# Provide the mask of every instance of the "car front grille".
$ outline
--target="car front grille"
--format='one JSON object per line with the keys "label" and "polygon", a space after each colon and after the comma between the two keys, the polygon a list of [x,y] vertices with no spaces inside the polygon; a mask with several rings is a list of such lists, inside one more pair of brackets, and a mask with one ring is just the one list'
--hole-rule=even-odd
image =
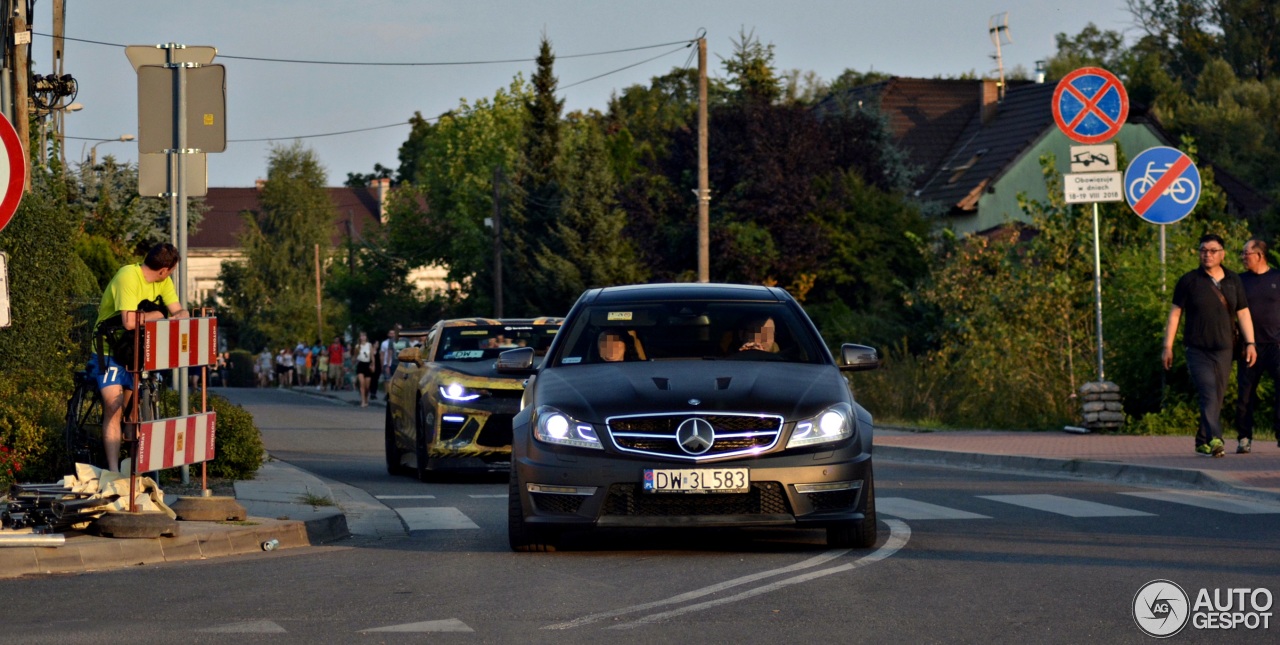
{"label": "car front grille", "polygon": [[513,436],[512,415],[504,414],[490,414],[476,439],[476,444],[485,447],[509,447],[512,443]]}
{"label": "car front grille", "polygon": [[[609,432],[616,447],[622,452],[674,459],[697,461],[758,453],[769,449],[777,443],[782,427],[782,418],[777,416],[753,414],[701,414],[676,413],[670,414],[613,417],[606,420]],[[699,418],[709,423],[714,430],[715,438],[710,448],[701,454],[691,454],[682,449],[677,438],[678,429],[682,423],[693,418]]]}
{"label": "car front grille", "polygon": [[771,515],[792,514],[781,485],[776,482],[752,482],[750,492],[738,494],[678,494],[644,493],[639,485],[618,483],[610,486],[603,508],[603,515],[639,517],[741,515]]}

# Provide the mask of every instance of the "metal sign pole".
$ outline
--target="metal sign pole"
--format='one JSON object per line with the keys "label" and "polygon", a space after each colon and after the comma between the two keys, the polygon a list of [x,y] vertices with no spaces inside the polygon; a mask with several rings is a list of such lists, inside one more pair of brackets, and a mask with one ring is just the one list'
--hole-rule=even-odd
{"label": "metal sign pole", "polygon": [[[187,101],[186,68],[193,63],[179,63],[176,72],[179,96],[176,105],[177,138],[176,143],[176,185],[178,248],[180,259],[178,294],[181,302],[190,310],[188,287],[187,226],[188,222],[186,188],[187,120]],[[179,368],[179,393],[180,417],[189,415],[188,368]],[[189,467],[184,465],[181,471],[181,481],[188,485],[190,476]]]}
{"label": "metal sign pole", "polygon": [[1103,327],[1100,258],[1100,248],[1099,217],[1098,204],[1094,201],[1093,209],[1094,256],[1095,264],[1095,301],[1097,337],[1098,382],[1105,381],[1103,346]]}

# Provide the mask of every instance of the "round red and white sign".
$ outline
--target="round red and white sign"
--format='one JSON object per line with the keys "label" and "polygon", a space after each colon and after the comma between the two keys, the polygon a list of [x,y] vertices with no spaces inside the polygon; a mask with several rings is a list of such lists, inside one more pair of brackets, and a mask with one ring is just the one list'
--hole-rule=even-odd
{"label": "round red and white sign", "polygon": [[27,158],[16,131],[8,119],[0,115],[0,145],[4,154],[0,154],[0,230],[4,229],[15,213],[23,197],[27,165]]}

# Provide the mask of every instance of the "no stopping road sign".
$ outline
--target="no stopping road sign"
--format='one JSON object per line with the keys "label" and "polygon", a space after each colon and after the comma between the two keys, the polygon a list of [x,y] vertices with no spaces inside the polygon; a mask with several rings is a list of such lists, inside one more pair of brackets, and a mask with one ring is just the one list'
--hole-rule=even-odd
{"label": "no stopping road sign", "polygon": [[4,229],[16,211],[24,194],[27,162],[25,153],[15,130],[7,118],[0,116],[0,176],[0,230]]}
{"label": "no stopping road sign", "polygon": [[1086,144],[1095,144],[1108,140],[1118,133],[1128,116],[1129,101],[1123,84],[1111,73],[1101,68],[1084,67],[1067,74],[1056,86],[1052,102],[1053,116],[1059,128],[1071,139]]}

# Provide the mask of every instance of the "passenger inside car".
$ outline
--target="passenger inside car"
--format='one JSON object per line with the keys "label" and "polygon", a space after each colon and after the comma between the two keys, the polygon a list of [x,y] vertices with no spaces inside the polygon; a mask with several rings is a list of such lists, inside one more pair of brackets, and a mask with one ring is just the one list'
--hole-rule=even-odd
{"label": "passenger inside car", "polygon": [[736,346],[732,351],[737,352],[754,350],[772,353],[776,353],[781,350],[775,341],[776,333],[776,322],[770,317],[755,317],[747,320],[738,331]]}

